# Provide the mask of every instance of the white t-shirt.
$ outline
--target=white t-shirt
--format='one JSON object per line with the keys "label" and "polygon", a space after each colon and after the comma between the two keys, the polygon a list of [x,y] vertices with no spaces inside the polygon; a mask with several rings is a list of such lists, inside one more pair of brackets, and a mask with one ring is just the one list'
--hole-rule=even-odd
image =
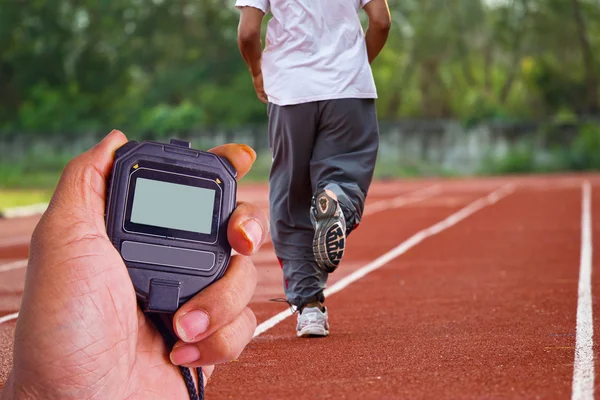
{"label": "white t-shirt", "polygon": [[289,105],[315,101],[345,98],[377,98],[377,92],[368,59],[364,34],[358,15],[359,10],[372,0],[236,0],[236,7],[251,6],[259,9],[266,13],[271,12],[272,18],[268,24],[265,47],[262,60],[262,67],[265,91],[270,102],[279,105]]}

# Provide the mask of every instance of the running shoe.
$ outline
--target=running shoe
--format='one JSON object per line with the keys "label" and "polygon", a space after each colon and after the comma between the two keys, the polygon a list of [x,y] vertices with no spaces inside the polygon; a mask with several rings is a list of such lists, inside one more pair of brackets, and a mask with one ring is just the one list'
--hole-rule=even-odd
{"label": "running shoe", "polygon": [[324,337],[329,335],[328,312],[324,306],[322,310],[318,307],[306,307],[299,311],[297,322],[297,337]]}
{"label": "running shoe", "polygon": [[322,268],[329,273],[333,272],[339,265],[344,253],[346,241],[346,221],[342,210],[338,201],[330,196],[325,190],[321,190],[313,198],[311,209],[315,231],[313,242],[313,251],[317,264]]}

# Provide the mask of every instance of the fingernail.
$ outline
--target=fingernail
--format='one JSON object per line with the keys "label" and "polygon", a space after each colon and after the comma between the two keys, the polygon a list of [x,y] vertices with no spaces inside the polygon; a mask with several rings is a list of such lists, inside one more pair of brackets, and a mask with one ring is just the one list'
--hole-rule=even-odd
{"label": "fingernail", "polygon": [[242,150],[248,154],[252,163],[255,161],[256,157],[256,153],[252,148],[247,145],[243,144],[240,144],[239,146]]}
{"label": "fingernail", "polygon": [[178,319],[176,323],[177,332],[179,336],[183,341],[188,342],[192,341],[199,335],[203,333],[208,329],[209,323],[209,317],[204,311],[198,310],[194,310],[185,314]]}
{"label": "fingernail", "polygon": [[171,362],[176,365],[181,365],[193,363],[199,359],[200,355],[198,350],[195,346],[191,345],[185,345],[178,347],[174,348],[170,355]]}
{"label": "fingernail", "polygon": [[116,129],[112,129],[105,137],[105,139],[109,137],[115,133],[119,131]]}
{"label": "fingernail", "polygon": [[256,219],[252,218],[242,224],[241,227],[242,232],[245,238],[250,244],[253,251],[259,245],[262,238],[262,234],[263,234],[261,226]]}

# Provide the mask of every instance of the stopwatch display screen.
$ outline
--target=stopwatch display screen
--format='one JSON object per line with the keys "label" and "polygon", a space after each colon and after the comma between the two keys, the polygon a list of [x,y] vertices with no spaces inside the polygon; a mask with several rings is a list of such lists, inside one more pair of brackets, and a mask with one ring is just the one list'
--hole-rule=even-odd
{"label": "stopwatch display screen", "polygon": [[133,199],[131,217],[130,221],[134,223],[206,234],[210,234],[212,230],[213,213],[215,198],[215,190],[204,188],[143,178],[138,178],[136,184]]}
{"label": "stopwatch display screen", "polygon": [[212,243],[216,242],[221,206],[222,190],[214,179],[183,174],[176,170],[169,171],[164,169],[160,170],[156,169],[151,165],[144,163],[130,173],[124,223],[124,229],[128,232],[145,234],[169,238],[190,240],[207,243]]}

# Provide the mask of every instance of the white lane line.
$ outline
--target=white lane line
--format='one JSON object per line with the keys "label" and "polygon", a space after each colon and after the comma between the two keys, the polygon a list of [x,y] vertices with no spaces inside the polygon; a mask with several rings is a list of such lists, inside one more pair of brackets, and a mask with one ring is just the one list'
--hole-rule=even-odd
{"label": "white lane line", "polygon": [[386,210],[400,207],[427,199],[440,192],[441,188],[439,184],[435,184],[430,186],[397,196],[391,199],[380,200],[367,206],[364,213],[365,216]]}
{"label": "white lane line", "polygon": [[23,259],[25,260],[20,260],[13,262],[1,265],[0,266],[0,273],[18,269],[26,267],[27,265],[28,259]]}
{"label": "white lane line", "polygon": [[576,338],[572,392],[572,400],[585,400],[594,398],[594,367],[593,334],[592,296],[591,287],[592,265],[592,236],[591,213],[591,189],[589,181],[585,181],[582,186],[581,242],[580,265],[576,328]]}
{"label": "white lane line", "polygon": [[[427,238],[435,235],[449,228],[478,211],[497,202],[515,191],[516,187],[513,183],[505,185],[493,192],[473,202],[439,222],[429,227],[418,232],[408,239],[370,263],[362,267],[345,277],[324,291],[326,297],[338,292],[345,288],[349,285],[383,266],[406,252]],[[293,314],[291,310],[287,309],[274,316],[257,326],[253,337],[256,337],[270,329]]]}
{"label": "white lane line", "polygon": [[48,203],[39,203],[35,204],[16,207],[0,210],[0,217],[9,219],[12,218],[20,218],[43,214],[48,207]]}
{"label": "white lane line", "polygon": [[19,313],[17,312],[18,313],[9,314],[2,317],[0,317],[0,325],[2,324],[18,318]]}
{"label": "white lane line", "polygon": [[[365,206],[364,216],[371,215],[386,210],[398,208],[414,203],[428,199],[441,191],[441,186],[438,184],[434,184],[429,186],[404,193],[394,198],[381,200]],[[271,238],[269,237],[265,239],[264,244],[271,243]]]}

